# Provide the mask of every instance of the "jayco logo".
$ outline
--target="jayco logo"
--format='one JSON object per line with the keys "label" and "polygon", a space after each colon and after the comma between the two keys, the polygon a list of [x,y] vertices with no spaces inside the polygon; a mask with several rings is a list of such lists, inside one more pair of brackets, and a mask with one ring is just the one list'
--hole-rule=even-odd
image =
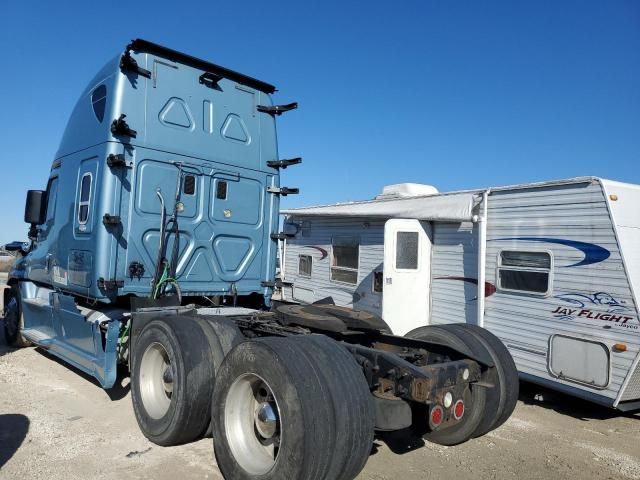
{"label": "jayco logo", "polygon": [[[615,299],[611,294],[604,292],[598,292],[593,294],[571,293],[556,296],[555,298],[564,302],[571,306],[558,306],[551,312],[555,318],[563,320],[573,320],[576,318],[580,318],[603,321],[625,328],[638,329],[638,325],[629,322],[635,317],[629,315],[629,308],[622,302]],[[597,311],[602,309],[606,309],[606,311]],[[594,307],[599,310],[593,310]]]}

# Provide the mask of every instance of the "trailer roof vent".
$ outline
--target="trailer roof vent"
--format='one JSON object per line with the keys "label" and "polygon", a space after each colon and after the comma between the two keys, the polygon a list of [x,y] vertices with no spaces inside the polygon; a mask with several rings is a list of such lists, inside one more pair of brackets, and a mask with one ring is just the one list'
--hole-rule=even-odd
{"label": "trailer roof vent", "polygon": [[375,199],[384,199],[403,198],[420,196],[433,195],[438,193],[438,191],[434,186],[414,183],[403,183],[399,184],[388,185],[384,187],[382,193],[376,196]]}

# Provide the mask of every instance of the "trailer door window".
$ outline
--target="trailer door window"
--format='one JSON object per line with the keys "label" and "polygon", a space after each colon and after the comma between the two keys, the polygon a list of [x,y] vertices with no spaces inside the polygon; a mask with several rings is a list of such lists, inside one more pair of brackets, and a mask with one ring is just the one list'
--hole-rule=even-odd
{"label": "trailer door window", "polygon": [[298,272],[298,276],[306,277],[310,278],[312,273],[312,257],[309,255],[299,255]]}
{"label": "trailer door window", "polygon": [[414,231],[398,231],[396,235],[396,270],[418,270],[419,241],[419,233]]}
{"label": "trailer door window", "polygon": [[358,279],[359,257],[359,241],[355,238],[347,237],[332,238],[332,252],[331,275],[331,280],[334,281],[352,284],[357,284]]}
{"label": "trailer door window", "polygon": [[89,214],[91,192],[92,174],[87,172],[82,176],[80,190],[80,200],[78,204],[78,223],[82,225],[86,224],[88,220]]}
{"label": "trailer door window", "polygon": [[548,294],[551,290],[551,282],[552,256],[550,252],[543,252],[504,250],[500,252],[498,262],[498,286],[500,290],[519,292],[542,295]]}

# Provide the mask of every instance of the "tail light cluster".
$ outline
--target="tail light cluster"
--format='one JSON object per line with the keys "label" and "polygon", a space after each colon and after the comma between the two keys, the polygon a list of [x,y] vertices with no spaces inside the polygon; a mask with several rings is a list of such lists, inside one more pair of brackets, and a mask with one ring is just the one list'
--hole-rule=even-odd
{"label": "tail light cluster", "polygon": [[[463,417],[465,412],[465,406],[462,399],[457,400],[452,406],[451,394],[449,392],[445,395],[444,404],[448,411],[451,406],[451,416],[457,421]],[[431,429],[437,429],[445,420],[445,408],[438,404],[437,404],[430,409],[429,420]]]}
{"label": "tail light cluster", "polygon": [[436,428],[436,427],[440,426],[444,419],[444,412],[443,408],[439,405],[436,405],[431,409],[430,418],[432,428]]}

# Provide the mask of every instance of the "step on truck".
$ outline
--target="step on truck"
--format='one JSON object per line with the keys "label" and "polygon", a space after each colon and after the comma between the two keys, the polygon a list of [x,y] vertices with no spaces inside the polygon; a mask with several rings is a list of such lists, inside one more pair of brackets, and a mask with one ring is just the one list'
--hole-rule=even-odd
{"label": "step on truck", "polygon": [[278,158],[275,120],[297,104],[273,105],[273,85],[145,40],[134,40],[93,78],[75,106],[53,162],[45,191],[28,191],[25,211],[30,243],[18,246],[22,254],[10,273],[5,298],[5,335],[13,347],[36,345],[93,377],[106,390],[129,374],[133,407],[140,429],[149,440],[163,446],[181,444],[211,434],[219,469],[229,479],[352,479],[361,471],[370,453],[375,432],[397,431],[443,445],[454,445],[485,434],[505,422],[514,409],[518,391],[517,372],[504,344],[487,331],[474,326],[424,327],[410,338],[393,336],[380,316],[326,303],[295,305],[271,300],[276,281],[276,244],[283,235],[278,224],[279,199],[298,190],[280,185],[280,171],[301,161]]}

